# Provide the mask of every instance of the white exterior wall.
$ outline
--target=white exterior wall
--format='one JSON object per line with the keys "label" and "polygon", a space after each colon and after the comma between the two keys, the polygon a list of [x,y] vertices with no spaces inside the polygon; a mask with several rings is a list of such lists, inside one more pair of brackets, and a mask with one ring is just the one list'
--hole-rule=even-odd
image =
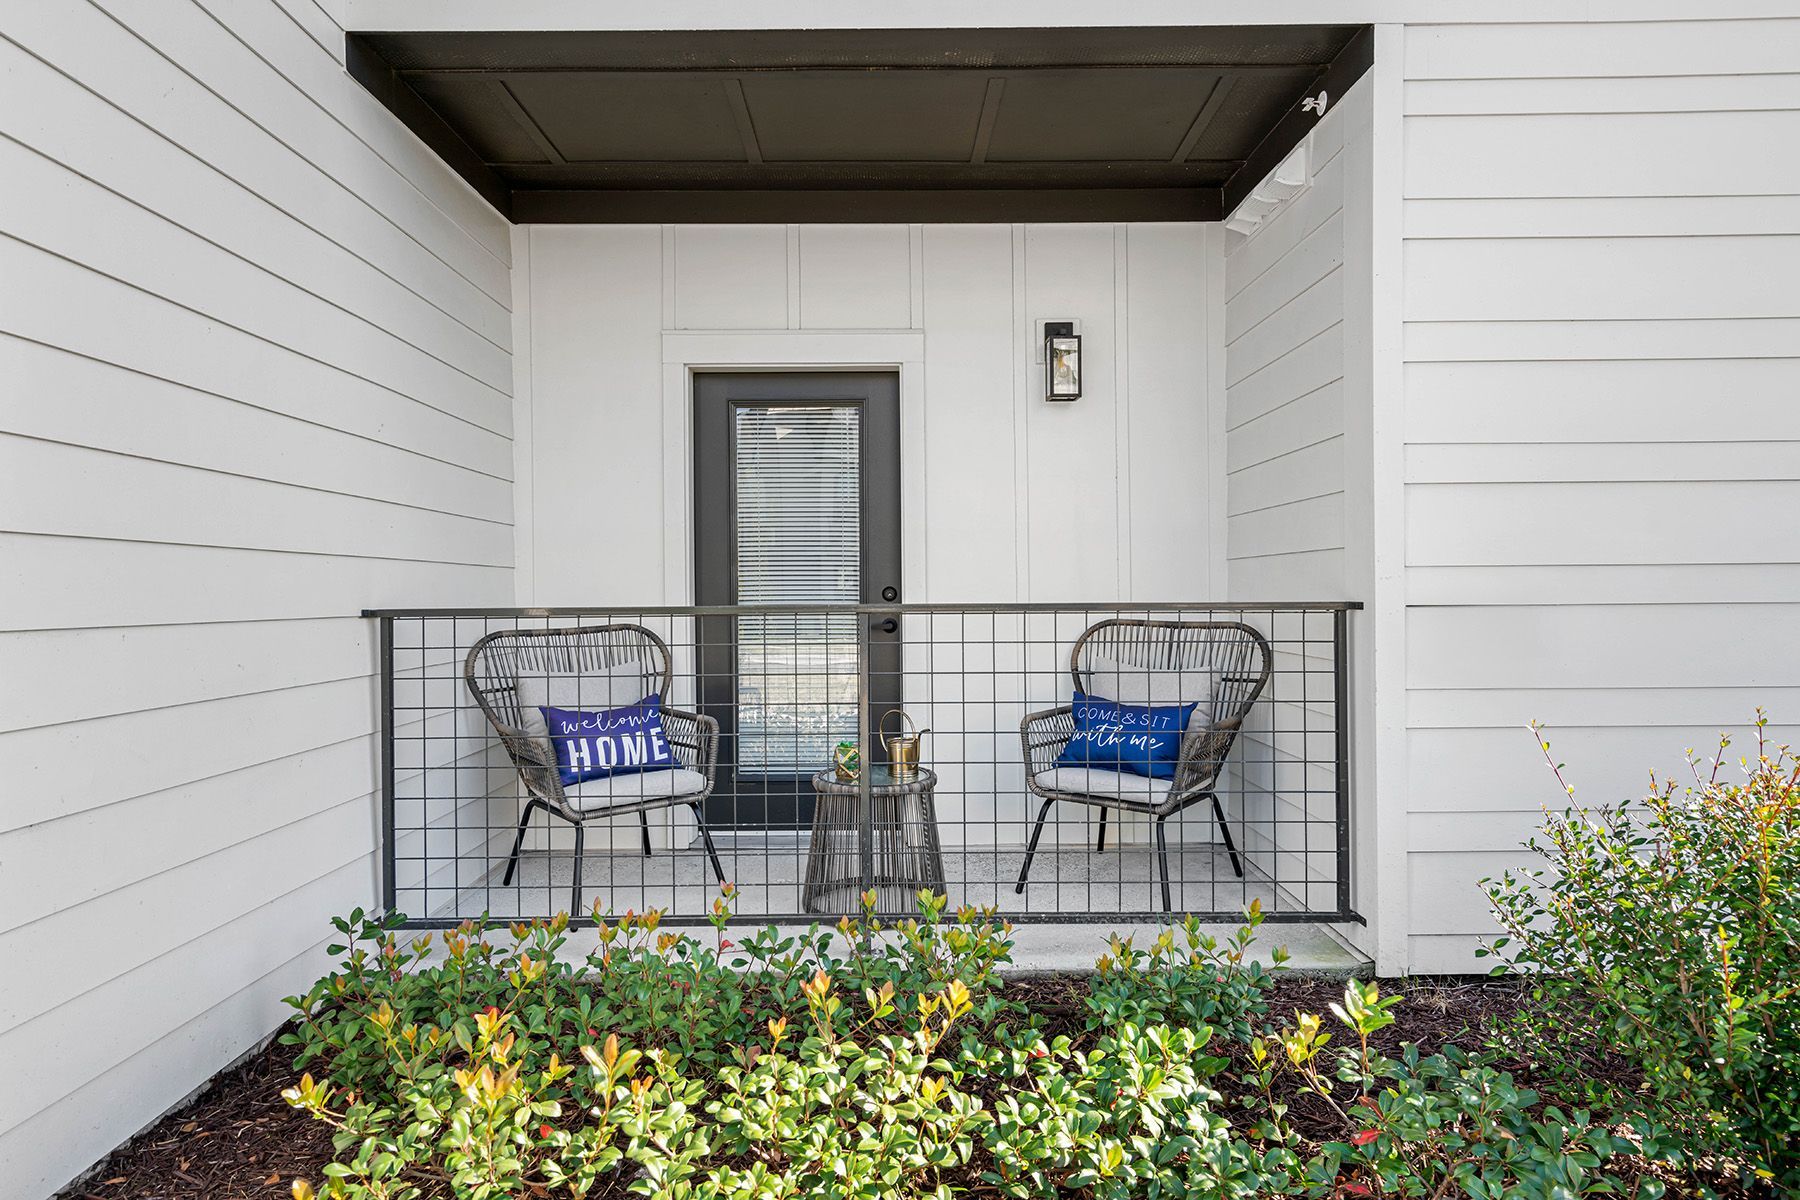
{"label": "white exterior wall", "polygon": [[[1519,847],[1559,795],[1524,724],[1541,718],[1584,799],[1607,802],[1640,793],[1649,768],[1667,772],[1766,705],[1791,738],[1800,654],[1795,641],[1800,435],[1793,402],[1800,371],[1800,165],[1783,149],[1800,143],[1800,19],[1537,21],[1496,8],[1491,20],[1378,25],[1377,65],[1313,136],[1346,143],[1337,177],[1316,162],[1314,185],[1248,241],[1227,247],[1229,585],[1232,594],[1340,594],[1371,606],[1355,618],[1355,902],[1373,926],[1349,931],[1386,972],[1485,970],[1472,952],[1493,927],[1477,881],[1527,857]],[[1376,21],[1428,15],[1400,6],[1365,14]],[[1275,424],[1302,403],[1320,406],[1310,421]],[[1294,336],[1261,337],[1284,319]]]}
{"label": "white exterior wall", "polygon": [[342,31],[310,0],[87,0],[7,6],[0,60],[0,612],[0,1138],[0,1197],[36,1199],[54,1190],[264,1037],[284,1016],[280,1000],[321,974],[327,916],[374,899],[377,828],[375,644],[363,606],[512,601],[510,248],[505,224],[341,71]]}
{"label": "white exterior wall", "polygon": [[1523,724],[1541,718],[1581,797],[1597,803],[1640,794],[1649,768],[1667,771],[1767,705],[1789,739],[1800,710],[1800,188],[1800,19],[1651,21],[1607,24],[1409,25],[1404,32],[1404,442],[1408,848],[1407,965],[1418,971],[1478,969],[1471,949],[1491,924],[1475,881],[1522,857],[1516,848],[1559,794]]}
{"label": "white exterior wall", "polygon": [[[1226,529],[1229,596],[1240,601],[1372,600],[1368,308],[1372,282],[1369,196],[1373,126],[1373,77],[1366,77],[1333,103],[1306,141],[1308,183],[1247,235],[1227,232],[1223,339],[1226,383]],[[1282,880],[1307,881],[1294,895],[1320,910],[1335,907],[1333,723],[1329,618],[1275,615],[1263,622],[1278,640],[1268,699],[1253,715],[1234,760],[1240,785],[1246,851],[1261,868]],[[1361,769],[1353,791],[1353,906],[1373,916],[1364,872],[1373,870],[1373,742],[1364,729],[1353,728],[1353,759]],[[1374,633],[1368,613],[1350,616],[1353,656],[1371,663]],[[1366,691],[1352,698],[1352,707],[1371,702]]]}
{"label": "white exterior wall", "polygon": [[1369,134],[1368,80],[1333,104],[1308,139],[1308,185],[1247,235],[1226,232],[1225,334],[1227,435],[1227,555],[1232,597],[1249,600],[1341,598],[1345,585],[1345,486],[1348,450],[1345,435],[1345,322],[1347,281],[1367,265],[1345,261],[1346,134],[1366,145]]}
{"label": "white exterior wall", "polygon": [[[517,305],[531,333],[521,349],[518,399],[520,602],[579,605],[691,603],[689,366],[700,361],[757,367],[898,364],[902,376],[903,596],[909,602],[1204,600],[1222,597],[1221,466],[1219,355],[1207,349],[1221,265],[1217,225],[534,226],[517,231]],[[1081,321],[1084,396],[1073,404],[1044,401],[1035,322],[1065,317]],[[603,553],[592,549],[593,510],[631,496],[647,507],[648,518],[612,528]]]}

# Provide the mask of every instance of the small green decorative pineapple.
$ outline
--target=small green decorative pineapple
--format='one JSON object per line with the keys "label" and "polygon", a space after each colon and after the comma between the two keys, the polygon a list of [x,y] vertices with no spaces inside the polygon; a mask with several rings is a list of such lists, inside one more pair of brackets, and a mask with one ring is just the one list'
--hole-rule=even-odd
{"label": "small green decorative pineapple", "polygon": [[854,781],[860,777],[862,762],[860,750],[856,743],[847,741],[837,743],[834,752],[837,777],[843,781]]}

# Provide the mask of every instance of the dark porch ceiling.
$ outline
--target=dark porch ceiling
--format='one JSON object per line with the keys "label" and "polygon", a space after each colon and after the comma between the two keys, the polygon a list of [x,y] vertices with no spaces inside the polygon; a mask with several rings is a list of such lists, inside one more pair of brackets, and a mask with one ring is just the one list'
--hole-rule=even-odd
{"label": "dark porch ceiling", "polygon": [[351,33],[347,58],[354,75],[504,213],[516,221],[1217,220],[1317,122],[1300,101],[1323,90],[1335,100],[1373,61],[1367,26],[1309,26],[895,30]]}

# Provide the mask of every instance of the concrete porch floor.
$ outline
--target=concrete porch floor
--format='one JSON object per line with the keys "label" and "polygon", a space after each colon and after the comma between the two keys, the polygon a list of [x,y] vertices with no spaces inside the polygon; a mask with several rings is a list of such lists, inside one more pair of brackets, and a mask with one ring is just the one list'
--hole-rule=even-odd
{"label": "concrete porch floor", "polygon": [[[1106,920],[1103,914],[1159,912],[1161,905],[1152,850],[1130,845],[1098,853],[1086,848],[1040,848],[1024,895],[1012,890],[1023,858],[1023,847],[944,848],[945,889],[953,905],[991,906],[1015,921],[1014,971],[1090,969],[1113,931],[1137,936],[1140,945],[1161,927],[1156,921]],[[591,852],[583,856],[582,911],[597,903],[614,913],[660,909],[672,915],[698,916],[707,910],[719,891],[701,850],[688,849],[645,856],[624,851]],[[739,892],[733,904],[735,926],[834,924],[839,911],[815,913],[800,921],[807,849],[804,843],[720,847],[721,864]],[[570,907],[574,857],[569,851],[526,851],[511,885],[502,885],[506,862],[499,856],[478,882],[432,906],[435,917],[521,918],[563,911]],[[1175,912],[1238,912],[1259,898],[1267,912],[1301,908],[1293,896],[1249,866],[1247,879],[1236,879],[1224,850],[1210,845],[1170,846],[1169,867]],[[1293,969],[1348,974],[1366,971],[1368,964],[1321,923],[1265,924],[1252,950],[1265,964],[1273,947],[1286,947]],[[584,953],[593,933],[577,930],[570,947]],[[855,904],[853,889],[829,895],[832,903]],[[1216,935],[1228,934],[1234,926],[1223,923],[1206,927]],[[400,909],[409,910],[407,894],[400,893]]]}

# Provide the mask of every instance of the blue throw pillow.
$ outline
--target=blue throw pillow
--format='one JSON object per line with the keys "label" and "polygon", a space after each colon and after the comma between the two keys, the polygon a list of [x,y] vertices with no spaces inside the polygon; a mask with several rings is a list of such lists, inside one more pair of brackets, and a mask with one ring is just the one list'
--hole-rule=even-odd
{"label": "blue throw pillow", "polygon": [[590,713],[539,705],[550,735],[562,784],[566,787],[594,778],[676,768],[680,765],[668,743],[662,722],[659,696],[652,695],[635,705]]}
{"label": "blue throw pillow", "polygon": [[1129,705],[1076,692],[1071,702],[1076,730],[1056,760],[1056,765],[1110,769],[1160,779],[1173,779],[1179,759],[1181,740],[1198,703],[1164,706]]}

